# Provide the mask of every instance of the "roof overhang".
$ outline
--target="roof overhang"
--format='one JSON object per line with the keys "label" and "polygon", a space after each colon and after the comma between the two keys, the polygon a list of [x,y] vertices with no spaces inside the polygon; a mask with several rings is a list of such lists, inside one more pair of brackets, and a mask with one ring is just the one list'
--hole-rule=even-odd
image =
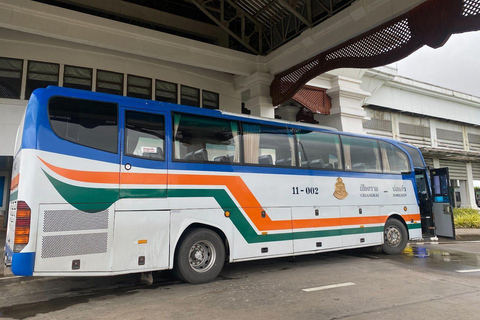
{"label": "roof overhang", "polygon": [[330,70],[346,67],[361,68],[370,68],[388,64],[400,60],[425,45],[435,48],[442,46],[452,34],[480,30],[480,0],[427,0],[414,8],[383,23],[378,26],[348,40],[338,45],[317,54],[280,73],[276,74],[271,86],[271,95],[274,105],[278,105],[291,98],[300,87],[315,77]]}
{"label": "roof overhang", "polygon": [[420,150],[424,156],[429,157],[438,157],[444,159],[456,160],[465,161],[471,161],[476,162],[480,161],[480,152],[476,151],[470,151],[458,150],[443,148],[425,147],[421,147]]}

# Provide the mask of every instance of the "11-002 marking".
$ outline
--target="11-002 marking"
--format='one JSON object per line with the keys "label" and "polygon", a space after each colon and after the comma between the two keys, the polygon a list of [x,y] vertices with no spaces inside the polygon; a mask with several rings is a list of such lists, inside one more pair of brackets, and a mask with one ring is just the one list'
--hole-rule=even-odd
{"label": "11-002 marking", "polygon": [[306,187],[302,189],[301,189],[298,187],[292,187],[292,194],[297,195],[301,193],[307,194],[310,195],[318,195],[319,193],[319,188],[317,187]]}

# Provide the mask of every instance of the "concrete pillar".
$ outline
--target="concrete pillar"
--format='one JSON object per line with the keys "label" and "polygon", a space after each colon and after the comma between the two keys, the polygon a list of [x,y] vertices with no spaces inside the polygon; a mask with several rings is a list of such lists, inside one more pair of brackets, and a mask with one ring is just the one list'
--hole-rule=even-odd
{"label": "concrete pillar", "polygon": [[432,147],[436,147],[438,146],[437,135],[436,127],[436,123],[435,119],[429,119],[430,131],[431,137],[431,145]]}
{"label": "concrete pillar", "polygon": [[332,87],[326,91],[332,101],[332,107],[329,116],[315,119],[321,120],[319,124],[336,128],[343,131],[358,133],[364,133],[362,124],[366,114],[365,110],[363,108],[365,98],[369,97],[370,93],[365,91],[360,88],[361,80],[341,76],[337,76],[331,80]]}
{"label": "concrete pillar", "polygon": [[275,118],[275,108],[272,103],[272,99],[270,96],[270,85],[274,78],[274,76],[268,73],[262,72],[255,72],[254,74],[238,78],[236,82],[237,86],[243,90],[245,89],[249,90],[249,97],[247,101],[245,101],[245,107],[249,109],[252,115],[267,118]]}
{"label": "concrete pillar", "polygon": [[[476,203],[474,185],[473,180],[473,176],[472,163],[470,162],[466,162],[466,171],[467,175],[466,188],[466,201],[464,202],[466,207],[478,209]],[[463,202],[462,205],[463,207]]]}
{"label": "concrete pillar", "polygon": [[399,125],[398,116],[397,114],[392,112],[391,115],[392,133],[392,138],[396,140],[400,139],[399,138]]}

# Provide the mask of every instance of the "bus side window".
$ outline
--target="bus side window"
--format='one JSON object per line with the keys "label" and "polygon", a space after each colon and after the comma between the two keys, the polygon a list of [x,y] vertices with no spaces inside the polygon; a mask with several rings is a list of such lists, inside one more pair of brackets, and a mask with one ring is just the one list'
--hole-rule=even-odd
{"label": "bus side window", "polygon": [[305,130],[301,130],[296,132],[297,141],[300,160],[300,167],[304,168],[330,170],[341,169],[343,168],[341,158],[340,137],[335,134]]}
{"label": "bus side window", "polygon": [[379,141],[381,152],[383,167],[383,172],[388,173],[395,173],[410,172],[410,165],[409,160],[406,154],[402,150],[395,146],[387,142]]}
{"label": "bus side window", "polygon": [[382,172],[380,156],[377,140],[365,138],[346,136],[342,135],[341,137],[345,160],[345,168],[347,171],[368,172]]}
{"label": "bus side window", "polygon": [[194,115],[175,113],[173,117],[174,155],[175,160],[191,162],[235,163],[240,163],[240,139],[238,122],[222,119]]}
{"label": "bus side window", "polygon": [[113,103],[56,96],[50,99],[49,104],[49,117],[51,126],[56,135],[63,139],[76,144],[99,150],[113,153],[117,153],[118,139],[118,128],[117,123],[118,105]]}
{"label": "bus side window", "polygon": [[139,112],[131,111],[126,111],[125,130],[125,146],[124,151],[125,155],[142,158],[160,161],[164,161],[165,157],[164,153],[165,147],[165,135],[164,116],[162,115]]}
{"label": "bus side window", "polygon": [[295,154],[295,150],[293,132],[284,127],[278,127],[245,123],[242,124],[243,132],[244,156],[245,164],[255,164],[265,166],[275,166],[290,167],[295,166],[296,161]]}

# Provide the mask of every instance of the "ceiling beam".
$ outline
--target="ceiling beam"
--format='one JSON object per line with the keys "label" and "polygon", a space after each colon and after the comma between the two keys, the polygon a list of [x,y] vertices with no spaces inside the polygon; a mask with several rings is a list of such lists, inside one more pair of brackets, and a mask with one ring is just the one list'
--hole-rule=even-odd
{"label": "ceiling beam", "polygon": [[306,25],[310,28],[312,27],[312,24],[304,17],[294,8],[285,0],[277,0],[280,5],[281,5],[296,17],[300,20]]}
{"label": "ceiling beam", "polygon": [[244,31],[245,25],[245,21],[244,23],[245,16],[240,17],[242,20],[242,30],[241,32],[242,36],[240,37],[237,35],[227,27],[207,10],[203,5],[203,4],[196,0],[190,0],[194,5],[221,28],[226,31],[229,35],[235,39],[251,51],[256,54],[259,54],[259,51],[252,47],[249,43],[245,41],[245,36],[244,38],[245,33]]}

